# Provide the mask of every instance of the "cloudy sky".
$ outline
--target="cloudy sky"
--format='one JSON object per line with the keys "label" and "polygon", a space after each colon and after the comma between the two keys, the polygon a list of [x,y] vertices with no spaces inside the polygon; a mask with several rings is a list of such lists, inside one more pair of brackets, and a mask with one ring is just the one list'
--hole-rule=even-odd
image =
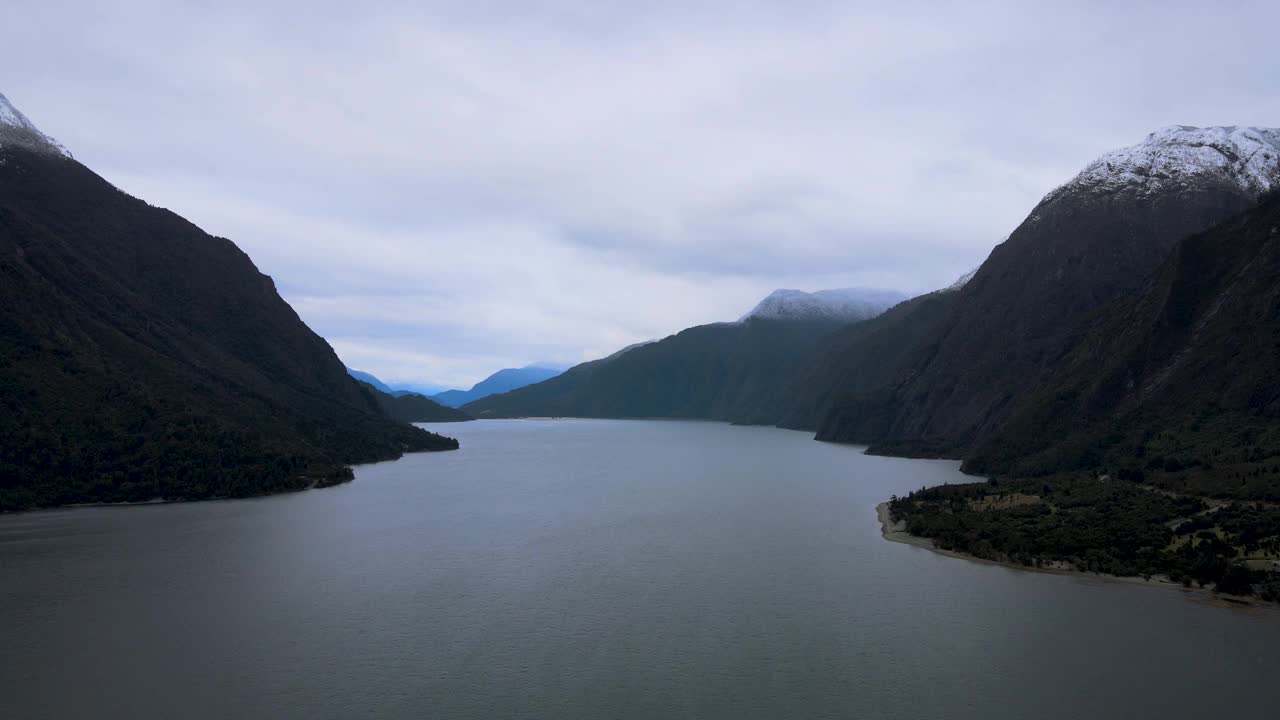
{"label": "cloudy sky", "polygon": [[43,130],[116,185],[238,243],[347,363],[386,378],[465,386],[500,367],[543,361],[574,363],[696,324],[736,318],[773,288],[885,287],[915,293],[941,287],[981,262],[1042,196],[1105,150],[1138,142],[1152,129],[1171,124],[1280,125],[1277,3],[969,3],[484,1],[89,2],[52,0],[7,5],[0,89]]}

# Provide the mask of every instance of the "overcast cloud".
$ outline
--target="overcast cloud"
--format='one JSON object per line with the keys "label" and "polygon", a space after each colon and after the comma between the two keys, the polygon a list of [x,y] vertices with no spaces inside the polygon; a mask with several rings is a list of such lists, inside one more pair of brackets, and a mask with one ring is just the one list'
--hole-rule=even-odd
{"label": "overcast cloud", "polygon": [[43,130],[119,187],[237,242],[348,364],[386,378],[466,386],[498,368],[540,361],[574,363],[699,323],[735,318],[775,287],[815,289],[861,285],[921,292],[945,285],[983,260],[1044,194],[1105,150],[1138,142],[1152,129],[1171,124],[1280,125],[1280,6],[1275,3],[1100,3],[410,2],[84,2],[6,3],[0,89]]}

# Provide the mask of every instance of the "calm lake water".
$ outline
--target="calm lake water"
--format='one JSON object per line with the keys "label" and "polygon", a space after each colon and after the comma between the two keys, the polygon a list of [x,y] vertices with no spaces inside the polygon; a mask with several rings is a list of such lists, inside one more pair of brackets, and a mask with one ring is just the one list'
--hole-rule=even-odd
{"label": "calm lake water", "polygon": [[1177,591],[1030,573],[956,560],[881,539],[874,507],[893,493],[963,478],[954,463],[867,457],[854,448],[816,443],[805,433],[707,423],[627,421],[491,421],[440,427],[460,438],[464,449],[358,468],[355,482],[336,488],[244,501],[49,511],[0,518],[0,718],[23,718],[684,718],[1136,718],[1275,717],[1280,707],[1280,612],[1215,608]]}

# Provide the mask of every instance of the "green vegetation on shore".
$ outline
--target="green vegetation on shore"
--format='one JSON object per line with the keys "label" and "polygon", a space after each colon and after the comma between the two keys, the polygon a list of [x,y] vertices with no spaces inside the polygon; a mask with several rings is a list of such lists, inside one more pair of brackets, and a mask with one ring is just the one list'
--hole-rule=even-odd
{"label": "green vegetation on shore", "polygon": [[1167,575],[1173,580],[1213,587],[1223,592],[1280,600],[1280,354],[1280,196],[1272,195],[1256,207],[1206,232],[1184,238],[1144,286],[1100,312],[1036,390],[1016,399],[1022,406],[965,453],[964,470],[996,477],[987,483],[937,487],[892,502],[891,510],[911,534],[931,538],[939,548],[1021,564],[1061,563],[1078,569],[1121,575]]}
{"label": "green vegetation on shore", "polygon": [[889,501],[889,513],[895,522],[902,522],[909,534],[930,539],[936,547],[981,558],[1032,567],[1057,567],[1122,576],[1165,576],[1189,586],[1194,584],[1234,595],[1253,595],[1280,602],[1280,506],[1254,500],[1219,501],[1179,494],[1137,477],[1116,478],[1077,474],[1025,480],[996,480],[923,489]]}

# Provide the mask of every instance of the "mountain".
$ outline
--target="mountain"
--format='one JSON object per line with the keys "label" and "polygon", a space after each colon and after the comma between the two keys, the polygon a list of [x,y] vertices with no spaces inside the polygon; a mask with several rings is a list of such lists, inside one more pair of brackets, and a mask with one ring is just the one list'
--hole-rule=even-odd
{"label": "mountain", "polygon": [[656,342],[638,347],[605,359],[581,364],[550,380],[468,403],[461,409],[477,417],[548,416],[599,417],[650,417],[730,419],[742,403],[750,403],[759,391],[791,368],[791,362],[824,335],[840,325],[827,321],[783,321],[767,319],[750,319],[741,323],[723,323],[694,327]]}
{"label": "mountain", "polygon": [[536,364],[518,368],[508,368],[499,370],[473,386],[468,390],[449,390],[432,396],[433,400],[443,405],[456,408],[473,401],[491,395],[503,393],[552,378],[564,372],[563,368],[558,368],[547,365]]}
{"label": "mountain", "polygon": [[422,422],[460,422],[475,419],[465,413],[454,408],[444,406],[431,399],[416,393],[392,394],[384,392],[365,382],[368,389],[374,396],[381,411],[386,417],[396,420],[413,423]]}
{"label": "mountain", "polygon": [[[795,360],[790,371],[762,389],[749,402],[741,404],[731,420],[736,423],[775,425],[792,429],[813,430],[838,406],[883,391],[930,341],[941,333],[955,298],[955,290],[947,289],[908,300],[871,319],[840,326]],[[879,427],[870,417],[865,420],[867,427]]]}
{"label": "mountain", "polygon": [[396,382],[389,382],[387,384],[391,394],[396,395],[417,394],[430,397],[446,390],[446,386],[428,383]]}
{"label": "mountain", "polygon": [[1081,343],[1052,368],[1051,380],[1021,403],[1008,424],[979,444],[965,465],[974,472],[1037,475],[1069,469],[1129,467],[1128,475],[1161,474],[1161,483],[1192,493],[1280,501],[1280,351],[1280,192],[1259,206],[1211,230],[1180,241],[1160,268],[1139,290],[1105,308]]}
{"label": "mountain", "polygon": [[[1263,192],[1280,181],[1280,131],[1256,128],[1194,128],[1181,126],[1160,130],[1138,145],[1103,155],[1065,185],[1048,194],[963,286],[955,290],[936,326],[936,335],[912,339],[917,346],[900,355],[900,365],[883,385],[839,398],[818,422],[819,439],[871,444],[888,453],[959,456],[984,436],[1001,429],[1020,399],[1051,380],[1048,369],[1079,343],[1096,311],[1140,287],[1180,239],[1207,229],[1255,205]],[[854,343],[847,366],[865,362],[864,350]]]}
{"label": "mountain", "polygon": [[[774,307],[804,307],[800,304],[765,301],[763,314],[748,313],[741,321],[697,326],[661,340],[631,346],[602,360],[581,364],[550,380],[468,403],[462,409],[477,417],[546,416],[615,417],[663,417],[731,420],[753,415],[762,397],[772,392],[779,379],[791,375],[797,362],[821,339],[849,323],[845,316],[825,311],[775,314]],[[786,300],[791,293],[769,295]],[[882,302],[890,303],[890,296],[884,293]]]}
{"label": "mountain", "polygon": [[391,393],[392,389],[372,374],[347,367],[346,369],[349,375],[357,380],[367,384],[379,391],[385,393]]}
{"label": "mountain", "polygon": [[441,387],[428,384],[399,382],[395,383],[385,383],[372,374],[347,367],[346,369],[349,375],[359,381],[365,383],[382,392],[393,396],[420,395],[429,397],[441,391]]}
{"label": "mountain", "polygon": [[43,133],[0,92],[0,148],[25,149],[44,154],[55,155],[71,158],[71,154],[65,148],[52,138]]}
{"label": "mountain", "polygon": [[70,157],[0,97],[0,381],[0,510],[76,503],[245,496],[330,484],[351,478],[350,464],[396,458],[403,452],[456,448],[456,441],[383,417],[372,394],[349,376],[332,349],[300,320],[267,277],[230,240],[210,236],[180,217],[125,194]]}
{"label": "mountain", "polygon": [[991,477],[987,481],[929,488],[889,501],[890,518],[937,548],[1025,566],[1046,566],[1148,578],[1159,574],[1188,586],[1212,587],[1217,592],[1280,600],[1280,192],[1275,191],[1257,207],[1176,243],[1168,257],[1139,287],[1098,310],[1080,341],[1047,369],[1044,382],[1017,401],[1008,421],[969,450],[963,469]]}
{"label": "mountain", "polygon": [[770,294],[741,319],[760,318],[780,320],[823,320],[841,322],[853,322],[875,317],[908,297],[895,291],[860,288],[845,289],[823,290],[811,293],[792,289],[779,289]]}

